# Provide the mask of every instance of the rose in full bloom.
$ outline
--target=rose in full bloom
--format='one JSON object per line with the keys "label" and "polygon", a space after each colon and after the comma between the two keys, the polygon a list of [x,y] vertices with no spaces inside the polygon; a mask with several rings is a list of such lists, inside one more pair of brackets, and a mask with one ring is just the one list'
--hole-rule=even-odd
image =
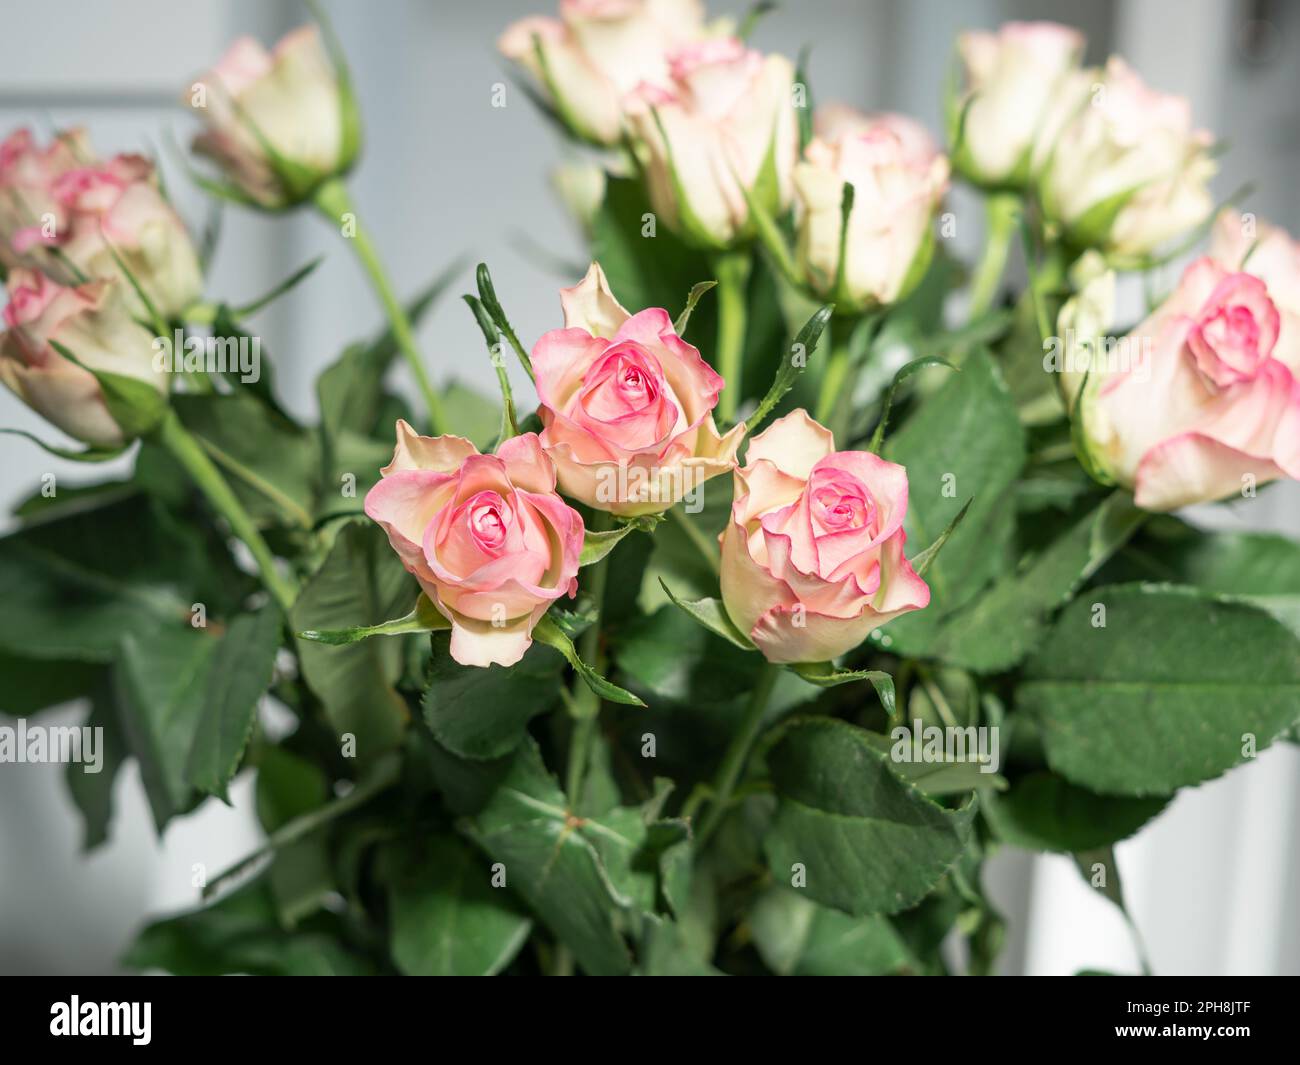
{"label": "rose in full bloom", "polygon": [[868,452],[836,452],[832,433],[798,409],[750,440],[745,467],[735,469],[732,515],[722,537],[721,590],[728,616],[770,661],[784,663],[829,661],[859,645],[871,631],[901,614],[928,606],[930,591],[904,555],[906,540],[903,524],[909,498],[906,469]]}
{"label": "rose in full bloom", "polygon": [[646,170],[651,204],[658,216],[694,245],[716,249],[730,246],[750,231],[746,189],[773,215],[787,208],[791,199],[793,170],[798,154],[797,118],[793,102],[793,65],[784,56],[759,54],[731,36],[704,40],[678,50],[669,57],[670,84],[666,88],[647,84],[627,99],[626,114]]}
{"label": "rose in full bloom", "polygon": [[455,436],[423,437],[404,421],[398,421],[395,456],[365,499],[365,512],[383,528],[403,564],[451,626],[450,653],[458,663],[469,666],[514,665],[532,644],[532,631],[554,601],[575,595],[584,528],[581,516],[555,495],[555,472],[535,433],[504,440],[496,454],[481,455],[470,441]]}
{"label": "rose in full bloom", "polygon": [[578,137],[601,144],[616,144],[621,137],[624,97],[643,83],[666,89],[670,83],[667,53],[701,38],[705,32],[703,7],[699,0],[560,0],[560,18],[530,17],[510,25],[497,42],[502,55],[525,68],[541,87],[558,115]]}
{"label": "rose in full bloom", "polygon": [[[932,221],[948,185],[949,165],[923,127],[902,115],[856,115],[841,107],[818,115],[818,134],[806,147],[804,157],[793,172],[798,206],[798,259],[807,284],[819,296],[834,300],[838,308],[857,311],[903,299],[922,278],[934,248]],[[843,234],[841,203],[846,182],[855,188],[847,235]],[[835,290],[842,246],[845,258],[842,289]]]}
{"label": "rose in full bloom", "polygon": [[[114,447],[125,443],[126,435],[109,412],[99,382],[89,369],[137,379],[165,394],[169,383],[166,373],[155,368],[153,337],[135,321],[120,293],[120,281],[98,281],[71,288],[62,286],[44,275],[21,267],[11,270],[7,282],[9,302],[3,313],[6,330],[0,337],[0,380],[34,410],[72,437],[95,446]],[[50,346],[51,339],[66,347],[83,365],[79,367]]]}
{"label": "rose in full bloom", "polygon": [[598,509],[625,516],[662,512],[700,488],[704,481],[730,468],[744,431],[742,424],[720,438],[711,414],[725,383],[694,347],[677,336],[668,312],[655,308],[630,315],[613,296],[600,265],[593,263],[582,283],[560,292],[566,327],[546,333],[531,353],[543,425],[542,444],[555,463],[562,492]]}
{"label": "rose in full bloom", "polygon": [[[1133,489],[1138,506],[1158,512],[1253,491],[1254,486],[1283,477],[1300,478],[1300,331],[1293,311],[1284,317],[1263,278],[1205,256],[1187,267],[1175,292],[1127,337],[1107,345],[1092,338],[1086,353],[1061,380],[1081,427],[1086,460],[1098,476]],[[1111,318],[1115,275],[1107,273],[1095,279],[1061,310],[1060,330],[1085,337]]]}
{"label": "rose in full bloom", "polygon": [[949,107],[954,167],[967,179],[982,186],[1020,188],[1029,182],[1033,148],[1053,103],[1078,71],[1085,45],[1084,36],[1075,29],[1050,22],[1009,22],[995,32],[973,31],[959,35],[958,49],[964,75],[964,91]]}
{"label": "rose in full bloom", "polygon": [[1208,184],[1215,171],[1210,133],[1193,128],[1189,101],[1184,98],[1151,90],[1121,59],[1111,58],[1103,72],[1088,70],[1072,76],[1073,87],[1062,93],[1040,136],[1033,162],[1044,213],[1076,246],[1097,248],[1122,260],[1138,260],[1203,222],[1214,207]]}
{"label": "rose in full bloom", "polygon": [[[79,130],[58,136],[47,149],[37,148],[28,130],[18,130],[0,146],[0,262],[31,267],[72,283],[78,270],[87,279],[125,278],[118,257],[143,289],[156,309],[166,317],[176,316],[201,295],[201,274],[197,255],[183,222],[162,194],[152,162],[139,155],[121,154],[101,162]],[[129,283],[121,291],[141,317],[146,310]]]}
{"label": "rose in full bloom", "polygon": [[209,128],[194,141],[195,150],[213,159],[239,191],[263,207],[283,207],[302,201],[323,181],[348,171],[359,149],[359,128],[350,91],[346,92],[324,47],[318,27],[308,25],[288,33],[270,52],[250,36],[237,39],[214,68],[193,85],[185,100],[207,123]]}

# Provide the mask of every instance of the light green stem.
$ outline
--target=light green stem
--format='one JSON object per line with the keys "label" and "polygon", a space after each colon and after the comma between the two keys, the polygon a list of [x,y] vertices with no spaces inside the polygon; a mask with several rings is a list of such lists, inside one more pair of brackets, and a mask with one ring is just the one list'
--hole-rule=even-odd
{"label": "light green stem", "polygon": [[710,806],[701,823],[696,850],[702,849],[719,826],[742,774],[747,757],[760,730],[769,699],[780,670],[779,666],[765,662],[751,695],[750,701],[740,726],[728,746],[715,778]]}
{"label": "light green stem", "polygon": [[848,379],[851,363],[851,340],[857,319],[833,317],[830,323],[830,352],[821,381],[815,418],[818,422],[831,429],[837,441],[845,444],[843,426],[838,424],[847,414],[851,407],[849,399],[845,394],[846,388],[852,391],[852,382]]}
{"label": "light green stem", "polygon": [[274,556],[250,516],[202,445],[185,429],[175,411],[169,411],[157,431],[159,440],[186,470],[213,506],[228,522],[233,533],[247,546],[257,565],[268,590],[287,615],[296,598],[296,585],[278,569]]}
{"label": "light green stem", "polygon": [[435,390],[424,366],[406,311],[398,299],[366,230],[362,227],[345,185],[341,179],[333,179],[321,185],[314,197],[319,210],[332,224],[339,225],[345,215],[351,215],[350,223],[352,234],[349,241],[367,274],[388,318],[395,340],[413,372],[427,409],[431,430],[435,436],[449,431],[441,399]]}
{"label": "light green stem", "polygon": [[[574,720],[571,734],[566,782],[570,806],[576,809],[581,801],[581,791],[600,712],[601,699],[581,678],[575,677],[570,703]],[[580,637],[578,650],[580,658],[598,673],[603,673],[605,666],[600,636],[606,586],[608,582],[609,555],[585,569],[590,578],[589,592],[598,617]],[[611,515],[602,511],[595,511],[589,527],[592,532],[602,532],[612,527]]]}
{"label": "light green stem", "polygon": [[712,262],[718,284],[718,318],[716,366],[725,383],[718,403],[718,413],[725,424],[734,422],[738,406],[743,393],[743,354],[746,330],[747,308],[747,285],[752,263],[749,251],[730,251],[717,254]]}
{"label": "light green stem", "polygon": [[998,292],[1005,269],[1021,206],[1019,194],[1006,192],[989,193],[986,202],[986,229],[984,249],[980,260],[973,273],[970,288],[969,319],[974,320],[990,308]]}

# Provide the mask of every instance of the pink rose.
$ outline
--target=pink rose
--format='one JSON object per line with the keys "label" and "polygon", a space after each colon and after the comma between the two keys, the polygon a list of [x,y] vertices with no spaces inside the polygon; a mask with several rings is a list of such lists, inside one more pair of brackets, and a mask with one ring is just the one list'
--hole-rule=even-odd
{"label": "pink rose", "polygon": [[[932,219],[948,187],[949,164],[922,126],[903,115],[861,115],[838,106],[818,114],[818,135],[808,145],[793,174],[798,200],[798,258],[806,283],[816,294],[835,301],[843,311],[893,303],[905,297],[921,279],[933,253]],[[852,184],[855,196],[845,235],[842,222],[843,185]],[[841,247],[845,255],[842,291],[836,291]]]}
{"label": "pink rose", "polygon": [[685,47],[669,56],[670,85],[643,85],[625,101],[626,115],[646,170],[651,206],[671,227],[697,246],[714,249],[728,247],[751,231],[746,189],[774,216],[788,207],[792,193],[792,175],[798,152],[798,129],[793,97],[794,66],[784,56],[757,53],[735,38],[710,38]]}
{"label": "pink rose", "polygon": [[543,335],[531,353],[544,430],[540,440],[556,466],[561,489],[568,495],[598,509],[628,516],[662,512],[731,466],[744,431],[739,425],[720,438],[711,414],[725,383],[693,347],[677,336],[667,311],[652,308],[631,316],[613,297],[600,266],[593,263],[582,283],[561,292],[566,328]]}
{"label": "pink rose", "polygon": [[365,512],[385,530],[395,551],[442,615],[451,623],[451,655],[464,666],[514,665],[531,645],[533,628],[556,599],[575,595],[584,528],[581,516],[555,495],[555,470],[534,433],[505,440],[496,454],[480,455],[472,443],[458,436],[422,437],[404,421],[398,421],[395,455],[365,499]]}
{"label": "pink rose", "polygon": [[1280,477],[1300,478],[1300,347],[1294,320],[1285,324],[1265,282],[1251,273],[1237,272],[1206,256],[1187,267],[1175,292],[1115,350],[1128,356],[1095,361],[1084,388],[1082,418],[1089,454],[1102,473],[1134,490],[1138,506],[1163,512],[1193,503],[1219,499]]}
{"label": "pink rose", "polygon": [[215,160],[238,190],[265,207],[281,207],[303,200],[322,181],[343,173],[352,165],[359,147],[359,135],[352,102],[344,93],[316,26],[307,25],[290,32],[269,52],[251,36],[237,39],[213,68],[186,93],[186,103],[208,123],[208,129],[194,141],[195,150]]}
{"label": "pink rose", "polygon": [[643,83],[664,88],[670,83],[667,53],[699,38],[704,33],[703,8],[699,0],[560,0],[560,19],[533,16],[510,25],[498,40],[498,48],[505,57],[525,68],[535,78],[559,115],[577,136],[602,144],[617,144],[622,133],[623,96]]}
{"label": "pink rose", "polygon": [[1272,357],[1288,366],[1300,377],[1300,241],[1293,240],[1285,230],[1227,208],[1220,213],[1213,226],[1210,256],[1227,270],[1245,270],[1266,283],[1268,294],[1279,314],[1279,335]]}
{"label": "pink rose", "polygon": [[115,251],[162,315],[174,318],[200,296],[202,280],[197,255],[183,222],[161,193],[152,162],[139,155],[120,154],[104,162],[97,158],[80,130],[62,135],[43,151],[35,148],[28,130],[19,130],[0,147],[0,261],[30,267],[70,282],[75,279],[69,264],[89,279],[123,278],[122,294],[139,317],[146,311],[116,260]]}
{"label": "pink rose", "polygon": [[67,289],[42,274],[16,267],[8,276],[9,303],[2,314],[7,329],[0,337],[0,380],[34,410],[72,437],[92,445],[114,448],[126,442],[123,431],[110,415],[97,379],[89,370],[66,359],[49,344],[54,339],[71,351],[88,368],[142,380],[163,393],[167,392],[168,375],[154,367],[155,350],[151,334],[134,320],[119,291],[120,281],[99,281]]}
{"label": "pink rose", "polygon": [[745,468],[736,468],[731,520],[722,536],[721,590],[728,615],[770,661],[784,663],[829,661],[859,645],[871,631],[901,614],[927,606],[930,588],[913,570],[904,554],[908,483],[905,469],[867,452],[835,452],[832,433],[797,409],[750,440]]}

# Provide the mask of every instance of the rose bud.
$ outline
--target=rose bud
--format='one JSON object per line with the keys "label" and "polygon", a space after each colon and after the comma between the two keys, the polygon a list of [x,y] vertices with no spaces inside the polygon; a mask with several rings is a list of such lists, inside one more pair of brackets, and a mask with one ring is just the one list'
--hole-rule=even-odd
{"label": "rose bud", "polygon": [[496,454],[480,455],[472,443],[458,436],[423,437],[404,421],[398,421],[395,456],[365,499],[365,512],[383,528],[403,564],[451,626],[450,655],[466,666],[514,665],[532,644],[532,630],[556,599],[575,595],[584,528],[581,516],[555,495],[555,470],[534,433],[505,440]]}
{"label": "rose bud", "polygon": [[644,84],[626,102],[626,114],[647,174],[651,205],[660,218],[692,244],[708,249],[723,249],[750,235],[751,228],[745,190],[749,191],[771,215],[787,208],[792,195],[792,174],[798,152],[798,128],[792,93],[794,67],[784,56],[755,53],[735,38],[713,38],[686,47],[669,56],[670,83],[667,88]]}
{"label": "rose bud", "polygon": [[666,54],[701,37],[705,33],[703,7],[699,0],[560,0],[560,18],[530,17],[509,25],[497,43],[503,56],[521,66],[535,79],[557,116],[577,137],[600,144],[613,145],[621,138],[624,96],[643,83],[665,89],[670,83]]}
{"label": "rose bud", "polygon": [[262,207],[281,208],[304,201],[324,180],[347,173],[359,150],[359,125],[351,92],[327,55],[318,27],[309,24],[287,34],[269,54],[259,42],[249,36],[237,39],[211,71],[192,86],[185,102],[208,123],[208,129],[194,140],[194,149],[214,160],[239,192]]}
{"label": "rose bud", "polygon": [[1045,216],[1077,247],[1094,247],[1123,262],[1140,260],[1207,219],[1214,205],[1207,185],[1215,170],[1209,133],[1192,129],[1190,105],[1187,99],[1150,90],[1122,60],[1112,57],[1104,71],[1083,71],[1074,76],[1072,89],[1063,93],[1040,135],[1034,163]]}
{"label": "rose bud", "polygon": [[[819,135],[810,142],[793,174],[798,206],[798,260],[806,282],[816,296],[835,301],[837,308],[846,312],[896,302],[910,293],[924,274],[934,250],[932,220],[948,186],[949,166],[923,127],[903,115],[855,116],[838,107],[819,119]],[[853,186],[854,196],[847,234],[843,233],[842,197],[845,183]],[[841,247],[845,257],[842,286],[837,290]]]}
{"label": "rose bud", "polygon": [[964,76],[964,91],[947,107],[954,168],[971,182],[986,187],[1020,188],[1029,183],[1033,145],[1052,104],[1078,70],[1085,46],[1084,36],[1077,30],[1051,22],[1009,22],[995,32],[973,31],[959,35],[958,50]]}
{"label": "rose bud", "polygon": [[[29,129],[18,129],[0,143],[0,263],[7,268],[22,266],[34,269],[49,268],[54,265],[41,250],[44,243],[66,229],[65,208],[55,197],[53,189],[58,177],[95,159],[84,131],[79,129],[61,133],[44,149],[38,148]],[[15,242],[23,248],[21,252],[15,249]]]}
{"label": "rose bud", "polygon": [[[70,436],[96,447],[117,447],[126,442],[128,436],[109,413],[99,381],[91,370],[137,379],[166,394],[168,375],[155,367],[155,348],[151,334],[135,321],[120,292],[121,281],[98,281],[67,289],[39,273],[19,267],[8,276],[9,302],[2,315],[7,329],[0,337],[0,380],[33,409]],[[54,349],[51,340],[63,345],[84,365],[77,365]]]}
{"label": "rose bud", "polygon": [[119,257],[156,310],[165,318],[176,318],[201,295],[202,279],[197,254],[182,220],[160,192],[152,162],[139,155],[119,155],[101,165],[81,167],[66,172],[54,182],[53,193],[66,214],[66,231],[43,243],[58,247],[65,258],[90,278],[123,277],[122,293],[138,316],[144,317],[147,311],[117,262]]}
{"label": "rose bud", "polygon": [[798,409],[750,440],[745,468],[735,468],[733,513],[722,537],[721,590],[728,616],[772,663],[828,662],[859,645],[869,633],[893,618],[929,604],[930,590],[904,556],[908,482],[905,469],[868,452],[835,452],[832,433]]}
{"label": "rose bud", "polygon": [[742,424],[720,438],[711,414],[725,383],[694,347],[677,336],[667,311],[649,308],[631,316],[614,297],[599,265],[593,263],[582,283],[560,291],[566,328],[547,332],[531,353],[543,425],[541,442],[555,464],[562,492],[600,510],[626,516],[661,512],[698,491],[705,480],[729,469],[744,432]]}
{"label": "rose bud", "polygon": [[1061,381],[1079,427],[1085,462],[1099,479],[1133,488],[1138,507],[1159,512],[1238,494],[1253,495],[1255,486],[1281,477],[1300,478],[1300,339],[1293,314],[1285,323],[1264,281],[1250,273],[1237,272],[1207,257],[1190,264],[1173,294],[1128,336],[1110,343],[1091,335],[1113,310],[1113,273],[1095,279],[1062,309],[1059,328],[1066,335],[1078,335],[1081,352]]}

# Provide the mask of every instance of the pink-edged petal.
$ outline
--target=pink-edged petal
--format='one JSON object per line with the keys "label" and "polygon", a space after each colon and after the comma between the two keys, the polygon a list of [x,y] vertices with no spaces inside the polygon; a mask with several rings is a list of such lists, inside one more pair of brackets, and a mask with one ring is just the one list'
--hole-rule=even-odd
{"label": "pink-edged petal", "polygon": [[597,262],[593,262],[583,280],[571,287],[559,290],[566,328],[579,328],[596,337],[612,338],[630,315],[614,296],[602,267]]}
{"label": "pink-edged petal", "polygon": [[392,461],[380,471],[386,476],[400,470],[430,470],[442,472],[454,472],[469,456],[478,454],[477,449],[471,442],[461,437],[449,435],[430,437],[420,435],[404,419],[399,419],[396,424],[397,441]]}
{"label": "pink-edged petal", "polygon": [[817,463],[834,452],[833,434],[814,420],[804,409],[800,408],[774,422],[762,432],[751,438],[746,455],[746,466],[753,466],[759,459],[766,459],[782,472],[805,481]]}
{"label": "pink-edged petal", "polygon": [[507,474],[511,482],[517,489],[544,494],[554,491],[556,483],[554,466],[545,451],[539,436],[535,433],[527,433],[502,442],[495,453],[505,464]]}

